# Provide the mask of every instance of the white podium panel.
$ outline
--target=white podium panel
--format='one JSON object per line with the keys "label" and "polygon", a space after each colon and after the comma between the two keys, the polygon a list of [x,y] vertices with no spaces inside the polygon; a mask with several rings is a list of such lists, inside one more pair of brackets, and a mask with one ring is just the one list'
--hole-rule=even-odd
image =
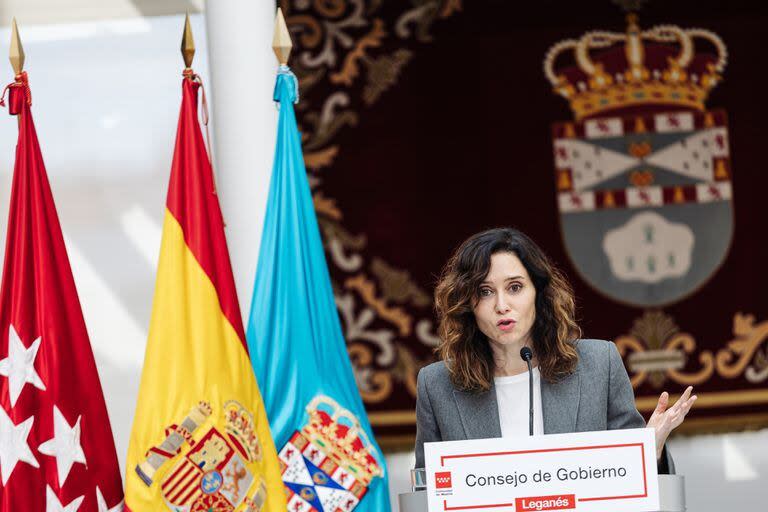
{"label": "white podium panel", "polygon": [[652,429],[634,429],[524,437],[429,443],[425,444],[427,500],[429,512],[443,512],[473,510],[513,510],[517,512],[571,510],[590,512],[643,512],[660,510],[654,436]]}
{"label": "white podium panel", "polygon": [[[659,512],[686,512],[686,507],[684,487],[684,477],[679,475],[658,475],[660,507]],[[426,490],[415,490],[411,492],[398,494],[399,512],[427,512],[427,494]]]}

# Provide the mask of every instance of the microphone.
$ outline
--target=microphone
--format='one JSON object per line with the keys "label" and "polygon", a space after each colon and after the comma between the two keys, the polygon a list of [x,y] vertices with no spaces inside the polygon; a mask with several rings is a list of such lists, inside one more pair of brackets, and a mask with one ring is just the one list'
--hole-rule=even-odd
{"label": "microphone", "polygon": [[532,361],[533,353],[529,347],[525,346],[520,351],[521,358],[527,363],[529,374],[529,435],[534,436],[534,406],[533,383],[533,377],[531,359]]}

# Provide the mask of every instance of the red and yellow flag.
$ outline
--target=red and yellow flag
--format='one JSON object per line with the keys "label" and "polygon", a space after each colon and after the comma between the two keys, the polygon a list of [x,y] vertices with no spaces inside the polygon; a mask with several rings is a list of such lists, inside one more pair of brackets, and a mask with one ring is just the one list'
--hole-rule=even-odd
{"label": "red and yellow flag", "polygon": [[182,103],[169,187],[153,308],[140,389],[127,460],[126,507],[133,512],[177,510],[190,511],[285,511],[286,505],[277,456],[259,389],[250,363],[211,166],[197,117],[199,80],[193,73],[184,73]]}

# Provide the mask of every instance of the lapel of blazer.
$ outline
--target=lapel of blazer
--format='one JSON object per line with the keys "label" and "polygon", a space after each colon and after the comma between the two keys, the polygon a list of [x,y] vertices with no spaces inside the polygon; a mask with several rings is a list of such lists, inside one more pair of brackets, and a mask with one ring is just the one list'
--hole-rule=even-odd
{"label": "lapel of blazer", "polygon": [[454,398],[458,409],[461,422],[467,439],[477,439],[501,437],[500,423],[495,386],[492,381],[490,390],[484,393],[476,394],[453,389]]}
{"label": "lapel of blazer", "polygon": [[554,383],[550,383],[542,379],[541,388],[544,433],[547,434],[575,432],[580,396],[580,375],[578,371]]}

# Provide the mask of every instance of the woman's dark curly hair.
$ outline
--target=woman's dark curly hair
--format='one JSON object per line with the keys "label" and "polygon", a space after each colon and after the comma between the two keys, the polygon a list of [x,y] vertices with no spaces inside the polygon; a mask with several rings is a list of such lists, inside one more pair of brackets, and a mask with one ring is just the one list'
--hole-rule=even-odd
{"label": "woman's dark curly hair", "polygon": [[495,365],[488,339],[480,330],[476,322],[473,310],[478,298],[480,286],[490,270],[491,255],[506,252],[515,254],[525,267],[535,287],[535,319],[532,331],[533,350],[538,360],[541,374],[545,380],[552,382],[573,372],[578,360],[575,343],[582,333],[575,319],[575,303],[572,288],[565,277],[531,239],[516,229],[508,228],[496,228],[474,235],[461,244],[445,265],[435,292],[435,305],[439,323],[438,332],[441,342],[437,351],[448,367],[454,385],[461,390],[476,392],[489,391],[494,374]]}

